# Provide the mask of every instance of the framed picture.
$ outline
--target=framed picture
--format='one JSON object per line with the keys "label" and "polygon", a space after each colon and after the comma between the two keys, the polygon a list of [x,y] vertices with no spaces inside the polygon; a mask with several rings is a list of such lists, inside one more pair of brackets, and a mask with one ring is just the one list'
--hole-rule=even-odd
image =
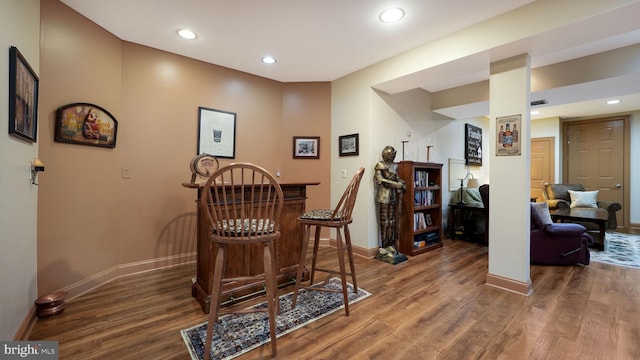
{"label": "framed picture", "polygon": [[301,137],[293,136],[293,159],[319,159],[319,155],[320,137]]}
{"label": "framed picture", "polygon": [[115,148],[116,142],[118,122],[109,111],[97,105],[88,103],[72,103],[61,107],[56,110],[54,138],[54,141],[68,143],[94,146],[110,148]]}
{"label": "framed picture", "polygon": [[482,128],[469,124],[465,124],[465,165],[473,165],[482,166]]}
{"label": "framed picture", "polygon": [[213,109],[203,107],[199,107],[199,116],[198,145],[197,154],[201,154],[206,153],[221,158],[235,158],[236,117],[236,113]]}
{"label": "framed picture", "polygon": [[521,114],[506,116],[496,118],[497,124],[496,129],[498,129],[498,133],[496,139],[496,156],[521,156],[521,145],[519,137],[519,129],[521,129]]}
{"label": "framed picture", "polygon": [[9,52],[10,52],[9,67],[9,134],[33,142],[37,142],[37,134],[38,116],[37,118],[39,80],[36,74],[16,47],[11,46]]}
{"label": "framed picture", "polygon": [[359,154],[359,134],[351,134],[349,135],[339,136],[339,156],[353,156]]}
{"label": "framed picture", "polygon": [[430,215],[431,214],[426,214],[425,217],[426,222],[427,226],[432,226],[433,224],[432,219]]}

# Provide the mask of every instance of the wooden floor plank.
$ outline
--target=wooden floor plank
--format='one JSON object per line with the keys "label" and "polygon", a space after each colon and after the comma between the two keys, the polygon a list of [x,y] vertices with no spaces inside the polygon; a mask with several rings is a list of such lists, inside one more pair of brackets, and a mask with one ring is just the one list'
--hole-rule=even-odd
{"label": "wooden floor plank", "polygon": [[[590,266],[531,266],[531,276],[534,292],[528,297],[485,285],[488,266],[486,247],[462,241],[446,240],[443,248],[414,257],[399,265],[391,265],[374,259],[356,258],[358,284],[373,295],[351,306],[350,317],[338,311],[278,339],[278,359],[610,359],[640,359],[640,270],[592,262]],[[188,351],[180,335],[180,330],[206,321],[206,316],[191,295],[191,280],[195,272],[195,263],[117,279],[70,301],[62,314],[38,320],[29,339],[60,341],[60,359],[189,359]],[[271,358],[270,346],[263,346],[241,356],[239,360]],[[335,263],[335,249],[321,248],[318,266],[329,267]],[[245,307],[262,299],[254,299],[235,306]],[[291,287],[280,291],[289,292]]]}

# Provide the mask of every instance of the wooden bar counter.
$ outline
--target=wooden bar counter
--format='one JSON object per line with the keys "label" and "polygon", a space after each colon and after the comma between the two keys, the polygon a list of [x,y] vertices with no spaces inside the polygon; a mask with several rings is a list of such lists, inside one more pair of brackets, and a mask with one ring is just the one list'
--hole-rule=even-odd
{"label": "wooden bar counter", "polygon": [[[284,196],[284,205],[280,239],[276,243],[276,267],[279,285],[291,283],[295,280],[299,257],[301,240],[304,234],[302,226],[297,223],[297,217],[305,212],[306,194],[307,186],[318,185],[319,181],[308,183],[280,183]],[[209,240],[208,235],[210,226],[205,214],[202,213],[199,202],[202,184],[194,183],[184,183],[181,185],[187,188],[197,189],[197,273],[192,285],[192,295],[199,303],[205,313],[209,313],[210,301],[210,278],[213,266],[210,262]],[[258,274],[263,272],[262,245],[242,245],[240,246],[230,246],[227,251],[227,260],[225,270],[225,277],[252,274]],[[238,301],[262,291],[264,287],[264,282],[237,282],[224,287],[222,297],[223,305]]]}

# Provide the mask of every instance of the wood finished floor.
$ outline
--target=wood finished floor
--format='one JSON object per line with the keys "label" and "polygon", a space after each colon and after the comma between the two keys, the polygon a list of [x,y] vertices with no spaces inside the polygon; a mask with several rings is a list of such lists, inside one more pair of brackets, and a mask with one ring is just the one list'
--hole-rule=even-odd
{"label": "wood finished floor", "polygon": [[[355,257],[359,285],[374,295],[352,306],[350,318],[337,312],[277,339],[278,359],[601,359],[640,359],[640,270],[625,268],[594,262],[587,266],[552,267],[548,266],[531,266],[534,294],[528,297],[484,285],[488,267],[486,247],[461,241],[446,240],[442,249],[411,258],[408,262],[393,266],[376,260]],[[38,320],[29,340],[59,340],[60,359],[190,359],[179,330],[205,321],[206,317],[190,294],[190,284],[195,271],[195,263],[121,278],[69,302],[63,314]],[[237,359],[270,359],[270,347],[262,346]],[[334,249],[322,248],[320,264],[333,263]]]}

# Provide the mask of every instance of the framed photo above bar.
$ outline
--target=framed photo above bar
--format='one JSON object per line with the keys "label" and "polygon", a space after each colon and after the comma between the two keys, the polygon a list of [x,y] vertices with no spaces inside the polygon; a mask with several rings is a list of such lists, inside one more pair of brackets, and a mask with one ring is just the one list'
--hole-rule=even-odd
{"label": "framed photo above bar", "polygon": [[9,50],[10,54],[9,63],[9,134],[32,142],[37,142],[38,108],[38,101],[39,79],[28,63],[16,47],[11,46]]}
{"label": "framed photo above bar", "polygon": [[118,122],[109,111],[97,105],[86,103],[73,103],[59,107],[56,112],[55,124],[54,141],[68,143],[110,148],[115,148],[117,134]]}
{"label": "framed photo above bar", "polygon": [[482,166],[482,128],[475,126],[471,124],[465,124],[465,164],[468,165]]}
{"label": "framed photo above bar", "polygon": [[339,136],[339,156],[354,156],[359,154],[359,134],[351,134],[349,135]]}
{"label": "framed photo above bar", "polygon": [[235,158],[236,117],[236,113],[213,109],[203,107],[199,107],[199,116],[198,145],[197,154],[209,154],[221,158]]}
{"label": "framed photo above bar", "polygon": [[319,159],[319,147],[320,137],[299,137],[295,136],[293,139],[293,159]]}

